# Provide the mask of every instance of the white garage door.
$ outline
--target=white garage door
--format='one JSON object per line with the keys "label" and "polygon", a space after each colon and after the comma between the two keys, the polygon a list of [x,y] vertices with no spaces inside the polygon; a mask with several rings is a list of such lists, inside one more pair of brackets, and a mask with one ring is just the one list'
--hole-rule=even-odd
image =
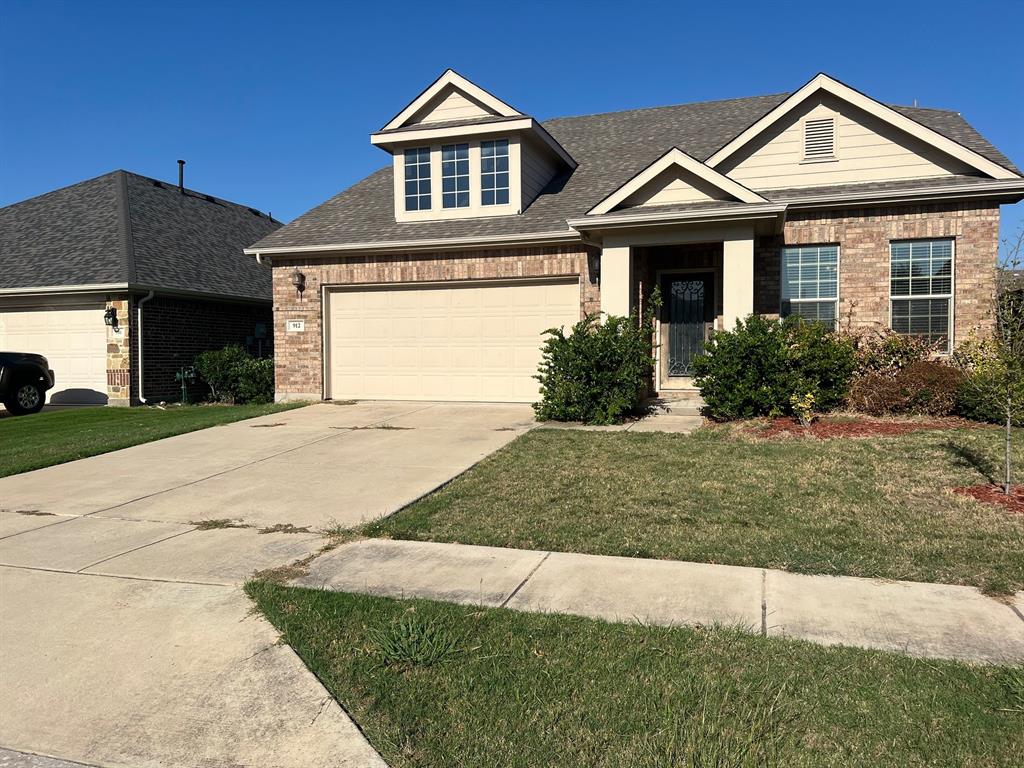
{"label": "white garage door", "polygon": [[0,310],[0,350],[36,353],[46,356],[55,375],[55,386],[47,395],[47,401],[56,404],[103,404],[107,403],[106,386],[106,327],[103,320],[104,304],[94,306],[56,309],[30,309]]}
{"label": "white garage door", "polygon": [[580,319],[580,283],[575,279],[453,284],[332,290],[328,295],[328,394],[335,399],[386,399],[532,402],[538,398],[538,382],[533,378],[541,358],[542,331],[555,326],[570,326]]}

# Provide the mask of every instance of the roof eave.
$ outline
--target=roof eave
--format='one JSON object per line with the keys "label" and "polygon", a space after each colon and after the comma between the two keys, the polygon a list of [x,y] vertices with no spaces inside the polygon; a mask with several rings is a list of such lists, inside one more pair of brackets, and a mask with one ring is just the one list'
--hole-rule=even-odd
{"label": "roof eave", "polygon": [[352,253],[369,254],[400,253],[430,250],[462,250],[499,245],[511,245],[520,244],[529,245],[579,242],[581,238],[578,232],[569,229],[553,232],[527,233],[461,238],[444,238],[386,242],[368,242],[344,243],[304,246],[280,246],[262,247],[256,246],[244,249],[244,254],[259,257],[300,256],[327,253]]}
{"label": "roof eave", "polygon": [[1005,202],[1016,202],[1024,198],[1024,179],[994,180],[989,183],[979,183],[940,187],[924,187],[886,192],[875,190],[856,191],[837,194],[798,196],[781,198],[791,209],[804,208],[834,207],[838,204],[854,203],[863,204],[875,204],[895,202],[925,202],[937,200],[972,198],[1001,199],[1006,198]]}
{"label": "roof eave", "polygon": [[769,204],[755,204],[715,210],[673,211],[646,211],[634,214],[621,214],[593,215],[567,220],[568,225],[579,232],[601,229],[644,226],[660,226],[680,224],[714,223],[775,218],[787,211],[787,203],[771,203]]}

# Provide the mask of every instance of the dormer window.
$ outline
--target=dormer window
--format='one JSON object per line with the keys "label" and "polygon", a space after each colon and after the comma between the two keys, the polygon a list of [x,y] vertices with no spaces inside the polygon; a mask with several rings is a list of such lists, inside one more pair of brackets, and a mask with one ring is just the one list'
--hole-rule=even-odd
{"label": "dormer window", "polygon": [[482,206],[499,205],[509,204],[509,143],[508,139],[481,141],[481,202]]}
{"label": "dormer window", "polygon": [[830,116],[823,118],[808,118],[804,123],[804,161],[810,161],[835,159],[835,118]]}
{"label": "dormer window", "polygon": [[446,209],[461,208],[469,208],[470,201],[469,143],[442,145],[442,207]]}
{"label": "dormer window", "polygon": [[430,148],[421,148],[407,149],[404,153],[405,181],[405,210],[409,211],[426,210],[431,210]]}

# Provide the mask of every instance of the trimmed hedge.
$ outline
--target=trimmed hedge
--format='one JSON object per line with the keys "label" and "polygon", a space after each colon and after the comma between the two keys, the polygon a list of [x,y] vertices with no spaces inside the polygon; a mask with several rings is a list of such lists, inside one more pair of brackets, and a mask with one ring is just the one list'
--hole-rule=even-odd
{"label": "trimmed hedge", "polygon": [[949,416],[957,412],[958,394],[964,375],[957,369],[938,361],[917,361],[891,375],[875,372],[858,376],[851,384],[848,403],[852,409],[869,415],[880,416],[901,414],[909,415]]}

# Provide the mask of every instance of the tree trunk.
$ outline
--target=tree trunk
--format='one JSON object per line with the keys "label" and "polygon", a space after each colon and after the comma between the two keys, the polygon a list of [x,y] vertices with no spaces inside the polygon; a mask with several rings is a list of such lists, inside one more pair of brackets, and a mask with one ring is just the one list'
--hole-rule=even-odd
{"label": "tree trunk", "polygon": [[1011,492],[1011,431],[1012,427],[1011,412],[1008,407],[1005,428],[1005,470],[1004,493],[1008,496]]}

